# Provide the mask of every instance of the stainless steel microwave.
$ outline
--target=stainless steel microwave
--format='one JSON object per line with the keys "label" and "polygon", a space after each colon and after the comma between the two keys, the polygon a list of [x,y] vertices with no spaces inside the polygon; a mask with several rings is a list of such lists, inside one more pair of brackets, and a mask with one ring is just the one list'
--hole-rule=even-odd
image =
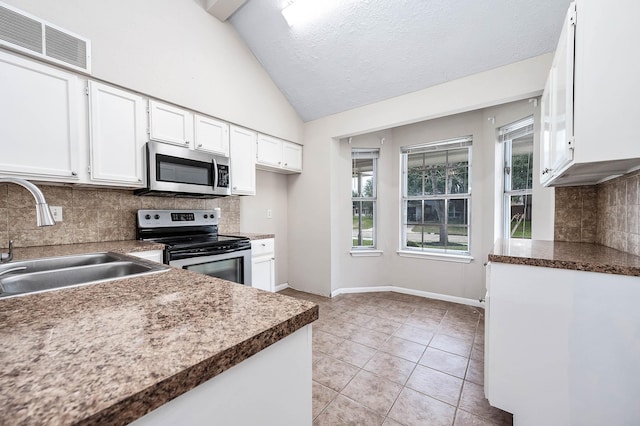
{"label": "stainless steel microwave", "polygon": [[231,195],[229,158],[192,150],[187,148],[151,141],[146,143],[147,187],[134,192],[138,195],[150,195],[165,196],[211,198]]}

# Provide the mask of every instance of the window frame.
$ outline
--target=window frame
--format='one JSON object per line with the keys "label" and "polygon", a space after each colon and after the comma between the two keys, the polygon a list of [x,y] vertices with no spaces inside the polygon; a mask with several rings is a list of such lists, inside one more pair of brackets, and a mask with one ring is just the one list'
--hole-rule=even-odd
{"label": "window frame", "polygon": [[[352,192],[351,202],[352,214],[352,221],[351,232],[352,230],[351,243],[351,252],[369,252],[378,251],[377,246],[377,204],[378,192],[377,188],[378,174],[378,161],[380,154],[380,149],[368,148],[352,148],[351,153],[351,169],[352,183],[354,176],[354,159],[372,159],[372,181],[373,197],[354,197]],[[353,233],[353,203],[358,202],[361,207],[363,202],[372,202],[372,245],[353,245],[354,238]],[[358,242],[362,243],[362,229],[360,223]],[[360,208],[359,213],[362,218],[362,209]]]}
{"label": "window frame", "polygon": [[[502,233],[505,240],[513,238],[511,234],[511,196],[527,196],[531,198],[531,206],[533,206],[533,165],[535,154],[535,143],[532,141],[531,168],[531,188],[512,190],[506,188],[511,188],[511,182],[513,165],[512,146],[513,140],[530,134],[535,137],[534,130],[534,117],[531,115],[502,127],[499,130],[499,141],[503,145],[502,174],[503,179],[502,186]],[[533,220],[530,221],[532,227]]]}
{"label": "window frame", "polygon": [[[425,257],[433,259],[467,262],[471,261],[472,240],[471,235],[472,229],[471,222],[472,188],[472,155],[473,137],[468,136],[401,147],[401,178],[402,190],[400,196],[400,247],[398,254],[408,257]],[[457,250],[448,248],[418,247],[407,246],[407,210],[409,201],[422,200],[423,211],[425,201],[444,200],[444,226],[453,226],[448,224],[449,216],[448,210],[449,200],[465,199],[466,203],[467,222],[465,226],[467,230],[467,250]],[[446,183],[445,187],[445,193],[424,195],[424,179],[422,195],[416,196],[408,194],[408,160],[410,154],[423,153],[440,153],[445,152],[447,156],[445,166],[448,162],[449,151],[467,149],[467,193],[446,193]],[[425,224],[423,212],[422,224]]]}

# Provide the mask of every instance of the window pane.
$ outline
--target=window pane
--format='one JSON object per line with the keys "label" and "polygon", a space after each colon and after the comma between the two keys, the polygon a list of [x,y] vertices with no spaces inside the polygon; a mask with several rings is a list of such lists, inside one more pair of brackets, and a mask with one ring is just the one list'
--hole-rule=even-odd
{"label": "window pane", "polygon": [[447,248],[453,250],[468,251],[468,226],[447,226]]}
{"label": "window pane", "polygon": [[422,248],[422,226],[418,225],[405,225],[406,243],[407,247],[416,248]]}
{"label": "window pane", "polygon": [[511,190],[532,189],[533,157],[533,134],[528,134],[512,141],[511,177]]}
{"label": "window pane", "polygon": [[468,185],[469,175],[468,173],[469,169],[469,152],[467,148],[462,150],[453,150],[448,152],[448,165],[447,194],[455,194],[468,193],[469,183]]}
{"label": "window pane", "polygon": [[433,223],[437,224],[444,223],[445,211],[445,200],[429,200],[425,201],[424,222],[427,223]]}
{"label": "window pane", "polygon": [[422,205],[422,201],[418,200],[412,200],[408,201],[407,200],[406,221],[407,224],[415,224],[422,223],[423,219]]}
{"label": "window pane", "polygon": [[424,154],[425,158],[425,164],[424,168],[425,178],[425,184],[424,193],[427,195],[444,194],[446,185],[446,162],[447,154],[445,150],[441,152],[437,152]]}
{"label": "window pane", "polygon": [[519,196],[509,196],[510,217],[509,215],[510,221],[509,226],[511,238],[516,238],[531,239],[531,222],[532,200],[532,195],[523,195]]}
{"label": "window pane", "polygon": [[448,224],[451,225],[461,224],[466,225],[468,224],[468,199],[451,199],[448,203],[448,212],[447,214]]}
{"label": "window pane", "polygon": [[423,179],[423,170],[424,154],[409,154],[407,157],[407,195],[412,196],[422,195]]}
{"label": "window pane", "polygon": [[353,246],[373,246],[374,209],[374,201],[355,201],[352,203],[353,213],[352,238],[353,242]]}
{"label": "window pane", "polygon": [[374,159],[353,159],[352,172],[352,197],[374,197],[373,165]]}

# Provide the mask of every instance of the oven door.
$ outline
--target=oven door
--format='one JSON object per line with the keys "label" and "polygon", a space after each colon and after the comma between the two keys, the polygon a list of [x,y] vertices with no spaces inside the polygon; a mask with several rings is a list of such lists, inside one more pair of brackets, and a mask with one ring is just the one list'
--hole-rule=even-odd
{"label": "oven door", "polygon": [[193,257],[177,260],[169,260],[169,265],[215,277],[246,285],[251,287],[251,250],[239,250],[231,252],[220,254],[205,256]]}

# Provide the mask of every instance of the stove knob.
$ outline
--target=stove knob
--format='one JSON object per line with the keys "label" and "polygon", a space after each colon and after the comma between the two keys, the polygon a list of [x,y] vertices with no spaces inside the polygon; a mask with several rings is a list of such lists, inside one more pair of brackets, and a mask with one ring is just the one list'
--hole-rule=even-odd
{"label": "stove knob", "polygon": [[206,214],[204,214],[204,219],[207,219],[208,217],[208,215]]}
{"label": "stove knob", "polygon": [[154,219],[158,220],[159,218],[160,220],[160,215],[159,214],[155,214],[154,217]]}
{"label": "stove knob", "polygon": [[143,217],[147,220],[150,220],[151,219],[151,215],[147,214]]}

